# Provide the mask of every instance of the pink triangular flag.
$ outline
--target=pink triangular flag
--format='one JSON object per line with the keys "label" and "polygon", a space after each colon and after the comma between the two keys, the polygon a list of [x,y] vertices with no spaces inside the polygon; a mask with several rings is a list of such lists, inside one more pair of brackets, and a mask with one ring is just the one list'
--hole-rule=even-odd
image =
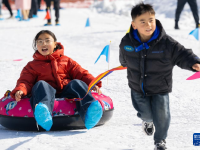
{"label": "pink triangular flag", "polygon": [[15,61],[21,61],[23,59],[14,59],[16,60],[12,60]]}
{"label": "pink triangular flag", "polygon": [[193,80],[199,78],[200,78],[200,72],[197,72],[194,74],[185,80]]}

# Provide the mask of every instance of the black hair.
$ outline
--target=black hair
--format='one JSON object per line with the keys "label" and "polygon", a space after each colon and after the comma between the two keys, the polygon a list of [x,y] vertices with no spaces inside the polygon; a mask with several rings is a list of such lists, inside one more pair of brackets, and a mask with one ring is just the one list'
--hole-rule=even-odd
{"label": "black hair", "polygon": [[[34,39],[33,42],[33,49],[36,50],[37,50],[36,43],[36,42],[38,39],[40,35],[45,33],[50,35],[54,40],[55,43],[57,40],[57,39],[54,33],[48,30],[42,30],[38,33],[37,34]],[[55,49],[54,50],[54,51],[61,48],[58,44]]]}
{"label": "black hair", "polygon": [[152,5],[148,4],[140,3],[134,6],[133,7],[131,11],[131,14],[132,20],[135,20],[135,18],[147,12],[151,13],[149,14],[154,14],[155,16],[155,12]]}

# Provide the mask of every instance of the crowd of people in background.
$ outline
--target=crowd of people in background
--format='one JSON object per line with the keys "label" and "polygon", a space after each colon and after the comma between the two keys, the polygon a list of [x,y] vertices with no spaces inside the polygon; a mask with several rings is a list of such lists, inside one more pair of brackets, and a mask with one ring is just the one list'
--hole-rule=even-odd
{"label": "crowd of people in background", "polygon": [[[42,0],[13,0],[11,1],[15,1],[15,5],[17,10],[19,13],[17,15],[21,14],[19,15],[21,16],[15,16],[15,18],[19,18],[19,21],[28,21],[32,18],[36,18],[38,17],[37,14],[38,11],[44,11],[41,8],[41,4]],[[55,11],[55,25],[60,25],[59,22],[59,14],[60,4],[60,0],[44,0],[44,1],[46,4],[46,11],[51,11],[51,5],[53,2],[54,6],[53,4]],[[2,15],[2,5],[4,4],[6,8],[7,8],[10,13],[10,16],[6,19],[9,19],[14,18],[12,10],[10,5],[9,0],[0,0],[0,20],[4,20],[3,16]],[[46,26],[50,26],[52,25],[51,20],[52,19],[48,19],[46,24],[44,25]]]}
{"label": "crowd of people in background", "polygon": [[[37,14],[38,11],[42,11],[41,6],[41,4],[42,0],[13,0],[11,1],[15,1],[16,8],[21,11],[22,17],[19,17],[19,21],[28,21],[32,18],[36,18],[38,17]],[[188,3],[191,9],[195,22],[196,28],[198,28],[200,24],[199,25],[199,20],[198,9],[197,0],[177,0],[177,8],[175,12],[175,24],[174,28],[176,29],[180,29],[178,24],[180,17],[182,11],[186,3]],[[60,4],[60,0],[44,0],[44,1],[46,4],[46,11],[51,11],[51,4],[53,3],[55,11],[55,25],[60,25],[59,22],[60,13],[59,15]],[[0,20],[4,20],[4,17],[3,19],[1,9],[3,3],[8,10],[11,16],[6,19],[14,18],[13,15],[13,13],[11,7],[9,3],[9,0],[0,0]],[[51,26],[52,24],[51,19],[47,19],[47,24],[46,22],[45,26]]]}

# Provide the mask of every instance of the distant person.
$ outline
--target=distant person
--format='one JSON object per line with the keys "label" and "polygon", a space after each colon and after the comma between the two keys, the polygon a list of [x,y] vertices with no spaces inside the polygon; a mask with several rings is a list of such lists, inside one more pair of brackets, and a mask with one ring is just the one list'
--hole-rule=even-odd
{"label": "distant person", "polygon": [[38,0],[31,0],[31,8],[29,14],[29,18],[37,18],[38,16],[37,17],[38,5]]}
{"label": "distant person", "polygon": [[38,2],[38,11],[43,11],[41,8],[41,0],[37,0]]}
{"label": "distant person", "polygon": [[[154,138],[155,150],[166,150],[166,140],[171,118],[170,112],[169,101],[169,94],[172,90],[172,75],[174,66],[176,65],[184,69],[192,71],[200,71],[200,59],[195,55],[191,49],[187,49],[168,35],[166,33],[160,21],[155,18],[155,12],[152,6],[148,4],[140,3],[132,8],[131,14],[132,18],[132,24],[130,30],[122,39],[120,45],[120,53],[119,60],[122,66],[127,67],[127,72],[128,84],[131,90],[132,103],[134,107],[137,112],[137,116],[142,120],[142,126],[143,130],[148,136],[152,136],[154,133]],[[180,130],[186,130],[185,128]]]}
{"label": "distant person", "polygon": [[[59,26],[60,25],[59,20],[60,15],[59,11],[60,7],[60,0],[45,0],[46,4],[46,8],[47,6],[46,11],[49,9],[51,12],[51,2],[55,3],[54,4],[55,14],[55,19],[56,17],[55,21],[55,25]],[[44,25],[46,26],[51,26],[52,25],[51,20],[50,18],[47,22],[48,23]]]}
{"label": "distant person", "polygon": [[3,20],[1,11],[2,7],[2,0],[0,0],[0,20]]}
{"label": "distant person", "polygon": [[37,0],[38,2],[38,9],[40,9],[41,5],[41,0]]}
{"label": "distant person", "polygon": [[22,19],[21,17],[20,21],[24,20],[22,21],[29,21],[29,17],[28,19],[30,8],[31,10],[31,0],[15,0],[16,8],[21,10],[22,14]]}
{"label": "distant person", "polygon": [[195,25],[197,29],[199,26],[199,19],[198,10],[197,1],[195,0],[178,0],[177,3],[177,7],[175,17],[175,29],[179,29],[178,23],[180,16],[181,13],[183,9],[185,4],[186,4],[187,1],[192,11],[195,22]]}
{"label": "distant person", "polygon": [[[32,107],[35,119],[40,126],[47,131],[50,130],[53,123],[52,118],[54,103],[55,98],[84,98],[80,101],[75,101],[77,107],[76,108],[79,114],[87,129],[91,129],[98,123],[102,116],[103,112],[101,104],[93,97],[90,91],[86,97],[84,97],[87,92],[89,83],[94,79],[93,75],[83,68],[75,61],[69,57],[64,55],[64,47],[61,43],[57,42],[56,36],[51,31],[47,30],[42,30],[35,36],[33,44],[34,46],[35,52],[33,55],[33,60],[29,62],[23,69],[20,75],[20,77],[17,81],[17,85],[11,93],[12,98],[14,98],[18,103],[25,96],[31,94],[30,103]],[[101,85],[100,81],[92,90],[97,92],[98,94],[102,93],[100,89]]]}
{"label": "distant person", "polygon": [[12,10],[10,6],[9,0],[3,0],[3,3],[9,11],[10,15],[11,16],[7,19],[12,18],[13,18],[13,14]]}

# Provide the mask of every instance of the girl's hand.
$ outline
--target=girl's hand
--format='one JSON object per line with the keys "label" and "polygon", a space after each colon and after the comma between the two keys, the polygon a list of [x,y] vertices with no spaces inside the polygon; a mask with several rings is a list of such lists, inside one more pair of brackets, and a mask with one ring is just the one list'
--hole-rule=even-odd
{"label": "girl's hand", "polygon": [[192,67],[194,70],[199,71],[200,71],[200,64],[194,64]]}
{"label": "girl's hand", "polygon": [[20,101],[23,94],[23,91],[20,90],[15,93],[15,98],[18,103]]}
{"label": "girl's hand", "polygon": [[98,95],[102,94],[101,90],[100,89],[96,84],[92,90],[98,93]]}

